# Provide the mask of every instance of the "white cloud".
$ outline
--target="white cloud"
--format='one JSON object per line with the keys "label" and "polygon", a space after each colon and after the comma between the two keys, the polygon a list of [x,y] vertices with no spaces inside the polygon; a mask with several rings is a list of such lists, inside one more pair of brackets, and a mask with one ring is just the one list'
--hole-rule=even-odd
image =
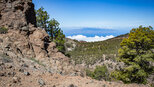
{"label": "white cloud", "polygon": [[89,37],[82,35],[76,35],[72,36],[67,36],[67,38],[73,39],[81,41],[93,42],[97,41],[101,41],[109,39],[114,37],[115,36],[111,35],[105,37],[101,36]]}

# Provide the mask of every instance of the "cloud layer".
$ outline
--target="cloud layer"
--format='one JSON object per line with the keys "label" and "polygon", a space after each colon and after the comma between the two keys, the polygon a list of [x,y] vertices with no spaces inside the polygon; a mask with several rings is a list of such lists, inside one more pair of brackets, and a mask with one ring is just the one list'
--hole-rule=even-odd
{"label": "cloud layer", "polygon": [[85,41],[90,42],[101,41],[109,39],[115,37],[113,35],[105,36],[107,37],[99,36],[89,37],[82,35],[76,35],[72,36],[67,36],[67,38],[74,39],[80,41]]}

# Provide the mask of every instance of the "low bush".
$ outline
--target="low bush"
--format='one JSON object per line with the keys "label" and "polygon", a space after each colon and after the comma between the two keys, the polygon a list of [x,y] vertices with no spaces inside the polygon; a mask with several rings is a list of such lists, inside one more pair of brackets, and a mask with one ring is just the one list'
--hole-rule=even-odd
{"label": "low bush", "polygon": [[0,34],[4,34],[8,32],[8,29],[4,27],[0,27]]}
{"label": "low bush", "polygon": [[109,75],[109,73],[107,68],[104,64],[103,66],[96,66],[96,69],[93,71],[91,71],[87,69],[86,71],[86,75],[94,79],[99,80],[103,80],[103,79],[107,81],[109,81],[110,80]]}

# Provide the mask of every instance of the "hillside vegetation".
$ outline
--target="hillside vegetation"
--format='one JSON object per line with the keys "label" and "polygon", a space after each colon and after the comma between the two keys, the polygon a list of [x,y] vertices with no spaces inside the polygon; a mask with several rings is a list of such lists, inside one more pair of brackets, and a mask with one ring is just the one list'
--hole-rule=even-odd
{"label": "hillside vegetation", "polygon": [[91,65],[95,63],[99,60],[103,60],[104,56],[106,59],[110,59],[115,60],[115,56],[116,57],[118,53],[118,49],[120,48],[120,44],[124,37],[125,38],[129,35],[127,34],[123,34],[125,35],[121,35],[117,37],[103,41],[95,42],[91,42],[77,41],[73,40],[75,41],[77,46],[76,47],[73,51],[70,51],[66,53],[69,54],[71,59],[75,60],[76,65],[77,64],[86,63],[88,65],[90,64]]}

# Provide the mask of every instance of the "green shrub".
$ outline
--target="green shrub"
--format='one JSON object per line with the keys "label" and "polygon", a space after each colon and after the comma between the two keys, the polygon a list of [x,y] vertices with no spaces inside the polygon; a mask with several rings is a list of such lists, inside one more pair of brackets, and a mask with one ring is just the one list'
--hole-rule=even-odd
{"label": "green shrub", "polygon": [[95,77],[93,76],[94,74],[94,73],[88,69],[86,69],[86,75],[90,77]]}
{"label": "green shrub", "polygon": [[109,74],[107,67],[104,65],[102,66],[96,66],[96,69],[94,71],[86,70],[86,75],[94,79],[98,80],[102,80],[103,79],[108,81],[109,79],[110,81]]}
{"label": "green shrub", "polygon": [[8,32],[8,29],[4,27],[0,27],[0,34],[4,34]]}

